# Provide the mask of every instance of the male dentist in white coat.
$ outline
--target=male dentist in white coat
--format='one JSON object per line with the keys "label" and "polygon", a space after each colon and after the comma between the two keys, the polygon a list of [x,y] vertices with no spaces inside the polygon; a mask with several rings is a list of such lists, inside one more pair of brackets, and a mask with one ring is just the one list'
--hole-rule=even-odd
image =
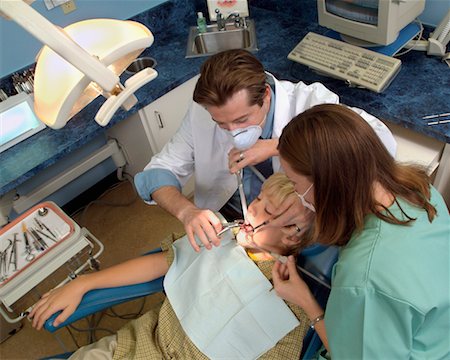
{"label": "male dentist in white coat", "polygon": [[[223,226],[213,211],[220,211],[228,220],[242,217],[236,172],[242,169],[245,194],[248,202],[257,198],[263,181],[247,166],[252,165],[266,178],[274,172],[281,171],[277,149],[278,139],[284,127],[294,116],[315,105],[323,103],[339,103],[339,97],[319,83],[309,85],[278,80],[265,70],[255,56],[244,50],[230,50],[212,56],[202,65],[201,73],[194,92],[193,101],[178,131],[159,153],[154,155],[144,171],[136,175],[135,182],[139,195],[146,201],[153,201],[183,222],[190,242],[196,251],[200,251],[199,242],[208,249],[213,245],[217,246],[221,243],[217,233]],[[391,154],[395,157],[396,143],[390,131],[381,121],[361,110],[354,108],[375,130]],[[191,176],[195,176],[195,204],[182,195],[181,190]]]}

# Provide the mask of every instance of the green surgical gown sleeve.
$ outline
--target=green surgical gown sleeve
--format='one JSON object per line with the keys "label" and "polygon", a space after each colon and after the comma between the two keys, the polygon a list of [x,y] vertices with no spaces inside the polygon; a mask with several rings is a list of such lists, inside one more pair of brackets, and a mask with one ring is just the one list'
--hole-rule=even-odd
{"label": "green surgical gown sleeve", "polygon": [[416,323],[418,327],[424,321],[424,316],[408,304],[370,289],[362,288],[340,288],[335,290],[333,299],[327,305],[326,327],[332,329],[340,328],[330,339],[330,346],[333,350],[331,354],[332,359],[411,359],[411,342],[413,338],[411,322]]}

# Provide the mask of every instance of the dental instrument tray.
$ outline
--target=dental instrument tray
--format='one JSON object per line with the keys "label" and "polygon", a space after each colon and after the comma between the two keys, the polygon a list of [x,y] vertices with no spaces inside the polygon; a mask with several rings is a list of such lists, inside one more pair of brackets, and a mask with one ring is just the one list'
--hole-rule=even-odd
{"label": "dental instrument tray", "polygon": [[[37,205],[0,230],[0,312],[8,322],[17,322],[26,315],[26,310],[31,306],[46,292],[69,281],[87,267],[96,267],[96,259],[103,250],[103,244],[85,229],[81,227],[68,216],[53,202],[46,202]],[[14,320],[9,316],[13,314]]]}

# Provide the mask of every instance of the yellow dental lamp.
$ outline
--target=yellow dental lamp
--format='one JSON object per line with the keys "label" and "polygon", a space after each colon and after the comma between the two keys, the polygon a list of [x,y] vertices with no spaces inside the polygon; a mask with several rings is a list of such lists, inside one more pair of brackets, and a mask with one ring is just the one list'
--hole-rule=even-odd
{"label": "yellow dental lamp", "polygon": [[109,19],[91,19],[78,22],[61,29],[51,23],[25,2],[21,0],[0,1],[0,12],[13,20],[43,43],[45,44],[37,56],[34,83],[34,101],[35,113],[40,120],[53,129],[62,128],[70,119],[99,95],[105,96],[106,100],[100,108],[95,117],[96,122],[102,126],[107,125],[119,107],[127,111],[138,102],[133,92],[157,77],[157,72],[151,68],[144,69],[132,76],[122,86],[119,76],[128,66],[135,59],[154,42],[154,37],[148,28],[138,22]]}

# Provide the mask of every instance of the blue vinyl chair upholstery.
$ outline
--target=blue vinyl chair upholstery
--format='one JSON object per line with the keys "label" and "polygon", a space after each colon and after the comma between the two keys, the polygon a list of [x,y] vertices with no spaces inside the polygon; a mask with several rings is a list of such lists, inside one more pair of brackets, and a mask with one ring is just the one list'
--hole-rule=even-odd
{"label": "blue vinyl chair upholstery", "polygon": [[[86,317],[95,313],[122,303],[159,292],[163,291],[163,281],[164,277],[159,278],[148,282],[133,285],[111,288],[97,289],[89,292],[84,295],[82,300],[74,313],[64,322],[57,326],[54,326],[53,323],[56,318],[61,312],[58,312],[52,315],[44,324],[44,328],[51,333],[74,322]],[[143,255],[159,252],[162,250],[157,248]]]}
{"label": "blue vinyl chair upholstery", "polygon": [[[149,282],[133,285],[114,288],[97,289],[86,293],[76,311],[64,322],[58,326],[54,326],[53,322],[60,312],[53,314],[45,323],[44,328],[52,333],[59,329],[68,325],[78,320],[113,306],[158,292],[163,291],[163,277]],[[331,284],[331,278],[332,268],[337,259],[338,251],[336,247],[327,247],[319,245],[314,245],[304,250],[303,250],[298,259],[298,265],[328,284]],[[301,359],[311,359],[320,347],[322,342],[314,331],[310,329],[305,337]],[[318,300],[322,307],[325,307],[330,290],[313,279],[303,275],[304,280],[308,283],[313,293]],[[162,251],[160,249],[156,249],[146,254]]]}

